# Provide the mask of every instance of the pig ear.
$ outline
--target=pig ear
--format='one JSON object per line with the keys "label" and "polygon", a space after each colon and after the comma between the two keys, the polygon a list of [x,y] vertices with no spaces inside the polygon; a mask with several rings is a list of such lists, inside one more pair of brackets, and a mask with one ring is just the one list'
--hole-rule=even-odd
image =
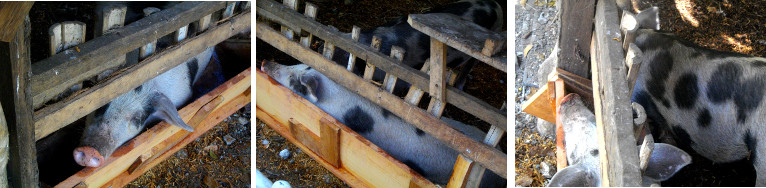
{"label": "pig ear", "polygon": [[548,186],[551,187],[590,187],[597,186],[594,180],[594,176],[585,166],[581,164],[576,164],[578,165],[569,166],[557,172],[552,178]]}
{"label": "pig ear", "polygon": [[668,144],[660,143],[655,143],[653,151],[649,160],[648,166],[643,176],[659,181],[664,181],[670,178],[684,167],[691,163],[691,156],[682,150],[674,146]]}
{"label": "pig ear", "polygon": [[639,24],[639,27],[644,28],[656,30],[660,30],[659,13],[659,8],[655,6],[641,11],[636,15],[636,18]]}
{"label": "pig ear", "polygon": [[305,86],[307,90],[306,96],[310,102],[314,103],[318,101],[318,97],[316,94],[320,84],[319,76],[315,74],[305,74],[301,75],[300,80],[301,84]]}
{"label": "pig ear", "polygon": [[190,132],[194,131],[192,127],[185,123],[184,123],[175,107],[170,99],[162,93],[157,93],[151,97],[150,104],[154,107],[155,111],[148,117],[145,123],[155,122],[157,120],[162,120],[172,125],[177,126],[186,130]]}

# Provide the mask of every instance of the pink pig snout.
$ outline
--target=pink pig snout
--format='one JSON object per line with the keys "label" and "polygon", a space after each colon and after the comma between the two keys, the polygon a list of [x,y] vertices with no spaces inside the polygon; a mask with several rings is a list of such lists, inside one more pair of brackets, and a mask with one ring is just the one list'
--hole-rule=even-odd
{"label": "pink pig snout", "polygon": [[80,165],[82,166],[89,167],[99,167],[104,160],[104,158],[95,148],[88,146],[82,146],[84,147],[79,147],[75,149],[73,153],[75,161]]}

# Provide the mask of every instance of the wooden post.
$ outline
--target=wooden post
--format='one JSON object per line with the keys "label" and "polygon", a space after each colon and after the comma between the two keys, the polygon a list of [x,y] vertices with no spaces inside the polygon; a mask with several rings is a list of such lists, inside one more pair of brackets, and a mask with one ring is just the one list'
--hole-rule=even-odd
{"label": "wooden post", "polygon": [[[96,22],[95,36],[98,37],[109,32],[111,29],[115,29],[123,26],[127,10],[127,6],[123,5],[115,5],[98,11],[98,19]],[[117,64],[121,65],[126,63],[126,54],[115,56],[115,59],[111,60],[106,64]],[[111,69],[107,69],[97,76],[97,82],[104,79],[113,73],[116,68]]]}
{"label": "wooden post", "polygon": [[[140,48],[139,59],[140,60],[142,60],[154,53],[157,41],[155,40],[145,45]],[[145,17],[160,11],[160,9],[153,7],[148,7],[143,10],[144,14]]]}
{"label": "wooden post", "polygon": [[211,24],[212,14],[210,14],[201,18],[198,23],[198,29],[197,27],[198,32],[202,32],[209,28]]}
{"label": "wooden post", "polygon": [[[389,93],[393,93],[395,84],[396,84],[397,80],[397,79],[394,75],[386,73],[383,84],[385,91],[386,89]],[[397,46],[393,46],[390,52],[390,56],[398,60],[399,64],[403,60],[404,50],[403,48]]]}
{"label": "wooden post", "polygon": [[[373,78],[376,67],[376,66],[372,64],[369,62],[367,62],[364,72],[363,77],[364,79],[369,81]],[[376,51],[379,51],[382,41],[379,37],[375,36],[373,36],[370,46],[371,47]]]}
{"label": "wooden post", "polygon": [[232,16],[233,14],[236,3],[237,2],[229,2],[226,7],[222,12],[222,16],[221,20],[223,20],[228,18]]}
{"label": "wooden post", "polygon": [[599,143],[599,152],[601,156],[602,186],[639,186],[641,182],[638,154],[636,147],[636,139],[633,135],[632,114],[629,101],[630,95],[625,73],[625,59],[621,42],[613,39],[620,37],[618,9],[614,1],[599,1],[596,9],[595,28],[592,44],[596,46],[592,50],[595,54],[592,59],[593,84],[594,96],[594,105],[597,128],[597,136]]}
{"label": "wooden post", "polygon": [[[446,85],[448,77],[447,78],[446,59],[446,50],[447,48],[445,44],[431,37],[430,42],[430,47],[431,45],[430,54],[431,59],[430,63],[431,69],[429,89],[429,93],[433,99],[431,100],[436,100],[443,104],[447,103],[446,102]],[[431,111],[432,115],[435,111]],[[441,115],[435,115],[438,117]]]}
{"label": "wooden post", "polygon": [[32,103],[31,94],[28,87],[29,75],[31,75],[29,45],[30,22],[27,16],[11,42],[0,42],[0,75],[0,103],[4,104],[3,109],[5,117],[7,117],[8,128],[10,135],[9,141],[10,149],[10,163],[8,171],[10,176],[10,187],[39,187],[38,170],[36,159],[35,138]]}
{"label": "wooden post", "polygon": [[[354,70],[356,57],[357,56],[349,52],[349,57],[347,65],[347,70],[353,72]],[[355,25],[352,28],[352,36],[351,34],[352,40],[357,41],[359,40],[359,37],[361,28]]]}
{"label": "wooden post", "polygon": [[30,1],[17,1],[13,2],[5,1],[0,3],[0,41],[9,42],[13,40],[18,27],[23,24],[24,17],[27,16],[34,2]]}
{"label": "wooden post", "polygon": [[[284,26],[281,26],[281,31],[287,38],[292,39],[294,38],[294,32],[301,32],[299,31],[294,31]],[[283,0],[283,4],[288,7],[294,11],[298,10],[297,9],[297,0]]]}
{"label": "wooden post", "polygon": [[[304,14],[305,15],[310,19],[313,20],[315,20],[316,15],[317,11],[317,6],[309,2],[306,2],[306,6]],[[309,47],[313,39],[313,35],[311,33],[307,33],[309,34],[305,37],[301,37],[301,44],[306,47]]]}
{"label": "wooden post", "polygon": [[582,77],[589,78],[589,68],[590,56],[588,52],[591,35],[592,35],[594,13],[596,2],[595,0],[580,0],[572,1],[568,0],[566,1],[560,1],[561,5],[559,16],[561,27],[559,42],[560,53],[557,67],[575,74]]}

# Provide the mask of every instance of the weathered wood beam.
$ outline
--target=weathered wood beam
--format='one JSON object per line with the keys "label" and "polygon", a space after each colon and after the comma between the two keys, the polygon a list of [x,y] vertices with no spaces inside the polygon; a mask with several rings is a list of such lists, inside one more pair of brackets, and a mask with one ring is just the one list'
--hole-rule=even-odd
{"label": "weathered wood beam", "polygon": [[573,73],[585,78],[589,78],[589,63],[591,58],[589,52],[590,40],[593,30],[593,22],[596,0],[566,0],[561,2],[559,17],[561,25],[560,30],[559,46],[560,51],[558,64],[557,67]]}
{"label": "weathered wood beam", "polygon": [[264,23],[257,23],[257,28],[256,36],[270,44],[276,48],[290,55],[300,61],[314,68],[342,86],[349,88],[366,98],[397,115],[407,122],[414,125],[458,152],[479,163],[503,177],[507,175],[506,171],[507,161],[505,154],[485,144],[477,142],[463,134],[451,128],[444,122],[436,118],[432,115],[417,107],[409,104],[392,94],[387,92],[350,72],[332,61],[324,58],[319,54],[284,37]]}
{"label": "weathered wood beam", "polygon": [[638,154],[636,147],[636,139],[633,134],[633,118],[630,103],[630,95],[626,75],[625,60],[622,49],[622,42],[613,38],[620,38],[619,16],[617,7],[614,1],[599,1],[596,8],[595,29],[592,43],[596,46],[591,49],[591,53],[595,53],[592,60],[594,103],[597,127],[597,135],[599,143],[599,152],[601,156],[602,186],[618,187],[627,186],[639,186],[641,182]]}
{"label": "weathered wood beam", "polygon": [[37,107],[72,85],[94,76],[108,69],[120,66],[115,63],[104,63],[153,41],[205,16],[225,7],[225,2],[185,2],[130,24],[113,32],[94,39],[78,46],[79,52],[72,50],[57,54],[32,65],[31,91],[34,95],[32,101]]}
{"label": "weathered wood beam", "polygon": [[[446,13],[430,14],[412,14],[408,16],[407,22],[415,29],[422,32],[435,39],[447,45],[471,56],[491,66],[504,72],[507,72],[507,63],[498,57],[491,57],[491,55],[501,48],[497,48],[503,40],[504,36],[499,33],[489,30],[474,23],[463,19],[455,15]],[[488,47],[486,53],[484,49],[486,45]]]}
{"label": "weathered wood beam", "polygon": [[28,188],[39,187],[38,167],[36,160],[35,138],[32,103],[30,89],[29,77],[30,69],[30,22],[28,16],[23,19],[22,26],[18,28],[13,39],[9,42],[0,42],[0,103],[4,104],[3,109],[4,115],[7,119],[9,134],[9,141],[10,165],[8,166],[9,178],[11,187],[23,187]]}
{"label": "weathered wood beam", "polygon": [[89,88],[75,96],[66,100],[45,107],[35,112],[35,127],[36,139],[38,140],[66,125],[84,116],[107,103],[115,98],[140,85],[158,75],[165,72],[207,49],[251,26],[250,19],[251,13],[248,11],[241,14],[236,15],[227,21],[222,23],[195,37],[183,41],[179,44],[164,50],[156,55],[152,56],[141,62],[104,81],[99,85]]}
{"label": "weathered wood beam", "polygon": [[0,2],[0,41],[5,42],[11,42],[14,38],[19,28],[23,23],[24,19],[28,14],[34,2],[28,1],[20,1],[14,2],[7,1],[3,2]]}
{"label": "weathered wood beam", "polygon": [[[255,3],[259,9],[259,13],[264,12],[280,18],[310,33],[347,51],[385,71],[409,83],[418,88],[429,88],[428,74],[402,64],[396,63],[395,59],[387,55],[376,51],[365,44],[359,43],[349,38],[342,37],[341,33],[333,30],[329,27],[312,20],[306,19],[304,15],[291,10],[285,6],[272,0],[260,0]],[[507,119],[505,113],[481,100],[453,87],[447,87],[447,102],[491,124],[499,127],[504,130],[507,130]]]}

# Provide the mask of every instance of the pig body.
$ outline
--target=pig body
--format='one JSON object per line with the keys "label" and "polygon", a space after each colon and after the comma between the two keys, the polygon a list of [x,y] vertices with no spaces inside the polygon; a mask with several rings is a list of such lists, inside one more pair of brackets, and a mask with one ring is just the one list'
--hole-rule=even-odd
{"label": "pig body", "polygon": [[[379,147],[398,160],[404,163],[414,170],[435,183],[446,184],[450,177],[458,153],[431,136],[379,106],[336,83],[307,65],[302,64],[287,66],[264,61],[261,69],[281,84],[315,104],[315,105]],[[454,120],[445,120],[454,128],[476,140],[481,139],[486,134],[474,127],[467,126]]]}
{"label": "pig body", "polygon": [[[430,37],[427,35],[412,28],[407,21],[407,16],[402,16],[383,25],[374,29],[361,31],[360,34],[359,42],[369,45],[371,43],[373,36],[378,36],[381,40],[380,52],[384,54],[390,54],[392,46],[402,47],[405,52],[402,63],[419,70],[430,56]],[[434,8],[423,14],[436,13],[448,13],[456,15],[462,18],[473,22],[487,29],[499,32],[502,28],[504,20],[503,14],[503,10],[497,2],[490,0],[465,0]],[[475,64],[470,56],[453,48],[448,47],[447,58],[448,67],[454,68],[464,64],[461,75],[467,75]],[[341,64],[347,64],[349,57],[349,53],[344,51],[337,47],[332,60]],[[362,61],[356,61],[354,72],[359,75],[363,74],[366,64]],[[377,68],[372,79],[378,81],[382,81],[386,73]],[[396,89],[399,90],[406,89],[409,85],[402,82],[397,82]],[[461,86],[464,82],[466,77],[464,76],[459,80],[457,85]]]}
{"label": "pig body", "polygon": [[75,161],[82,166],[97,167],[118,147],[141,132],[146,126],[163,120],[172,125],[181,127],[188,131],[194,130],[182,121],[176,109],[188,101],[192,95],[192,85],[206,67],[213,53],[213,48],[209,48],[202,53],[177,66],[118,97],[88,116],[85,129],[79,147],[74,150]]}
{"label": "pig body", "polygon": [[[553,187],[558,186],[607,186],[601,184],[601,177],[600,154],[598,148],[598,142],[595,115],[584,104],[576,94],[569,94],[563,98],[558,110],[564,132],[564,139],[567,162],[571,165],[558,171],[552,178],[549,185]],[[667,180],[683,167],[691,163],[691,157],[685,152],[671,145],[660,143],[654,143],[654,149],[651,156],[646,170],[642,175],[642,186],[647,186]]]}
{"label": "pig body", "polygon": [[712,50],[700,47],[670,34],[642,28],[638,33],[635,44],[643,51],[642,66],[635,87],[632,100],[642,105],[651,119],[655,122],[654,130],[670,130],[681,146],[687,146],[703,156],[715,162],[726,163],[750,157],[758,174],[756,185],[766,187],[766,158],[762,157],[766,151],[766,144],[763,139],[766,134],[765,120],[766,112],[763,103],[766,92],[766,59],[742,54]]}

